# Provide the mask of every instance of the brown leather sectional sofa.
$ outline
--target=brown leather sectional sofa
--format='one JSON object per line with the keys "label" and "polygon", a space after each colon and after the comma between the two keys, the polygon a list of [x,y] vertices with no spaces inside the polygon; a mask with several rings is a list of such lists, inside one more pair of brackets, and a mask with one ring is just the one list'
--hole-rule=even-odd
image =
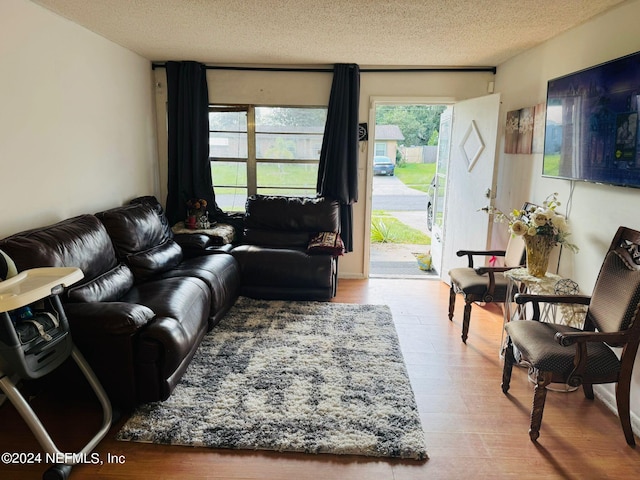
{"label": "brown leather sectional sofa", "polygon": [[[331,253],[310,254],[305,250],[310,237],[318,230],[333,229],[339,225],[337,204],[319,199],[284,200],[271,197],[247,204],[246,228],[242,235],[242,246],[212,247],[204,235],[173,235],[161,206],[154,197],[140,197],[129,204],[92,215],[82,215],[48,226],[18,233],[0,241],[0,249],[12,259],[18,271],[39,267],[79,267],[84,273],[83,280],[67,289],[62,298],[74,341],[95,371],[114,405],[127,409],[142,403],[166,399],[180,380],[205,334],[215,326],[231,307],[239,294],[261,298],[328,300],[334,295],[337,275],[337,260]],[[263,242],[266,234],[271,239],[264,245],[254,245],[246,242]]]}
{"label": "brown leather sectional sofa", "polygon": [[180,246],[174,240],[165,219],[150,205],[142,203],[121,207],[94,215],[81,215],[50,226],[19,233],[0,241],[0,247],[15,263],[18,271],[30,268],[48,266],[73,266],[82,269],[85,279],[66,290],[63,300],[73,339],[94,370],[114,404],[124,408],[151,401],[166,399],[182,376],[205,334],[228,310],[236,300],[240,284],[239,268],[232,256],[225,254],[211,254],[185,259]]}

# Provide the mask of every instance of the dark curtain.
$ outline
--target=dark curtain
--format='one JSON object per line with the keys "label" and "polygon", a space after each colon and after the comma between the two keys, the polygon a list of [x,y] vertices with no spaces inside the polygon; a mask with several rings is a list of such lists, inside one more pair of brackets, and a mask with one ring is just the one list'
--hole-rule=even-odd
{"label": "dark curtain", "polygon": [[317,186],[317,192],[322,196],[339,200],[341,208],[341,236],[345,245],[345,249],[348,253],[353,250],[353,217],[352,206],[357,200],[358,189],[357,180],[358,146],[358,125],[360,78],[359,66],[355,64],[335,64],[323,142],[321,150]]}
{"label": "dark curtain", "polygon": [[166,213],[171,224],[184,219],[186,214],[186,201],[191,198],[200,198],[207,200],[210,219],[217,220],[225,215],[217,206],[213,189],[209,157],[208,92],[205,66],[199,63],[190,61],[178,62],[166,62],[168,105],[168,191],[166,205]]}

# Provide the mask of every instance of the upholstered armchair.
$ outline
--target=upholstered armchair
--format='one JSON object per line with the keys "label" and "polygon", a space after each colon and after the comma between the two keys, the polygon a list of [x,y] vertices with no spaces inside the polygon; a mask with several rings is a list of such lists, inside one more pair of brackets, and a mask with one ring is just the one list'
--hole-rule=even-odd
{"label": "upholstered armchair", "polygon": [[[448,271],[451,281],[448,320],[453,321],[456,297],[459,293],[465,301],[462,326],[462,340],[465,344],[468,336],[472,304],[476,302],[502,302],[506,301],[507,285],[507,280],[502,272],[523,265],[525,258],[525,247],[522,238],[513,236],[509,241],[506,250],[475,251],[467,250],[461,250],[456,253],[459,257],[468,256],[468,267],[455,268]],[[504,267],[474,267],[474,259],[478,256],[494,256],[504,258]]]}
{"label": "upholstered armchair", "polygon": [[[533,319],[510,321],[505,327],[508,337],[505,352],[502,387],[505,394],[509,391],[512,367],[515,362],[514,347],[520,352],[522,361],[529,365],[534,374],[535,383],[529,435],[532,441],[538,440],[546,397],[546,388],[551,382],[564,383],[574,387],[582,385],[586,398],[594,399],[592,384],[616,383],[616,400],[618,413],[626,441],[631,446],[635,445],[630,418],[630,387],[633,367],[640,339],[640,232],[620,226],[613,239],[603,262],[591,297],[580,295],[557,296],[553,295],[516,295],[515,300],[518,304],[532,303]],[[584,327],[579,329],[563,325],[539,321],[540,302],[551,303],[568,303],[588,305]],[[612,348],[621,348],[618,356]]]}

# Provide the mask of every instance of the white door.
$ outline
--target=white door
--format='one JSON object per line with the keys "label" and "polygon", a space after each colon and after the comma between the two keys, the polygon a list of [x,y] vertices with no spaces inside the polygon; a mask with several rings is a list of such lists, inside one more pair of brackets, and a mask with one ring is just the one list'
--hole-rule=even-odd
{"label": "white door", "polygon": [[439,135],[434,185],[431,191],[432,199],[432,216],[433,220],[431,230],[431,244],[432,266],[439,274],[442,270],[442,251],[444,233],[443,229],[445,196],[447,177],[447,171],[449,163],[451,141],[452,119],[453,107],[448,107],[440,116]]}
{"label": "white door", "polygon": [[500,100],[499,93],[456,103],[453,110],[449,163],[446,173],[446,186],[441,239],[442,256],[438,272],[443,282],[450,283],[448,272],[451,268],[468,265],[466,257],[457,257],[456,252],[461,249],[474,250],[486,250],[489,244],[489,216],[480,209],[492,202],[495,185],[494,170]]}

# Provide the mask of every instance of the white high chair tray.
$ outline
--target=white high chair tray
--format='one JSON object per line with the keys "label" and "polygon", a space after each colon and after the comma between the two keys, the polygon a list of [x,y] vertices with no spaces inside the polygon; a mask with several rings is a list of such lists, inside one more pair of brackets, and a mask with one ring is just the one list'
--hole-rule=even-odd
{"label": "white high chair tray", "polygon": [[19,308],[51,295],[53,289],[57,286],[62,285],[66,287],[75,283],[84,277],[83,273],[79,268],[71,267],[45,267],[26,270],[4,281],[0,282],[0,313],[5,312]]}

